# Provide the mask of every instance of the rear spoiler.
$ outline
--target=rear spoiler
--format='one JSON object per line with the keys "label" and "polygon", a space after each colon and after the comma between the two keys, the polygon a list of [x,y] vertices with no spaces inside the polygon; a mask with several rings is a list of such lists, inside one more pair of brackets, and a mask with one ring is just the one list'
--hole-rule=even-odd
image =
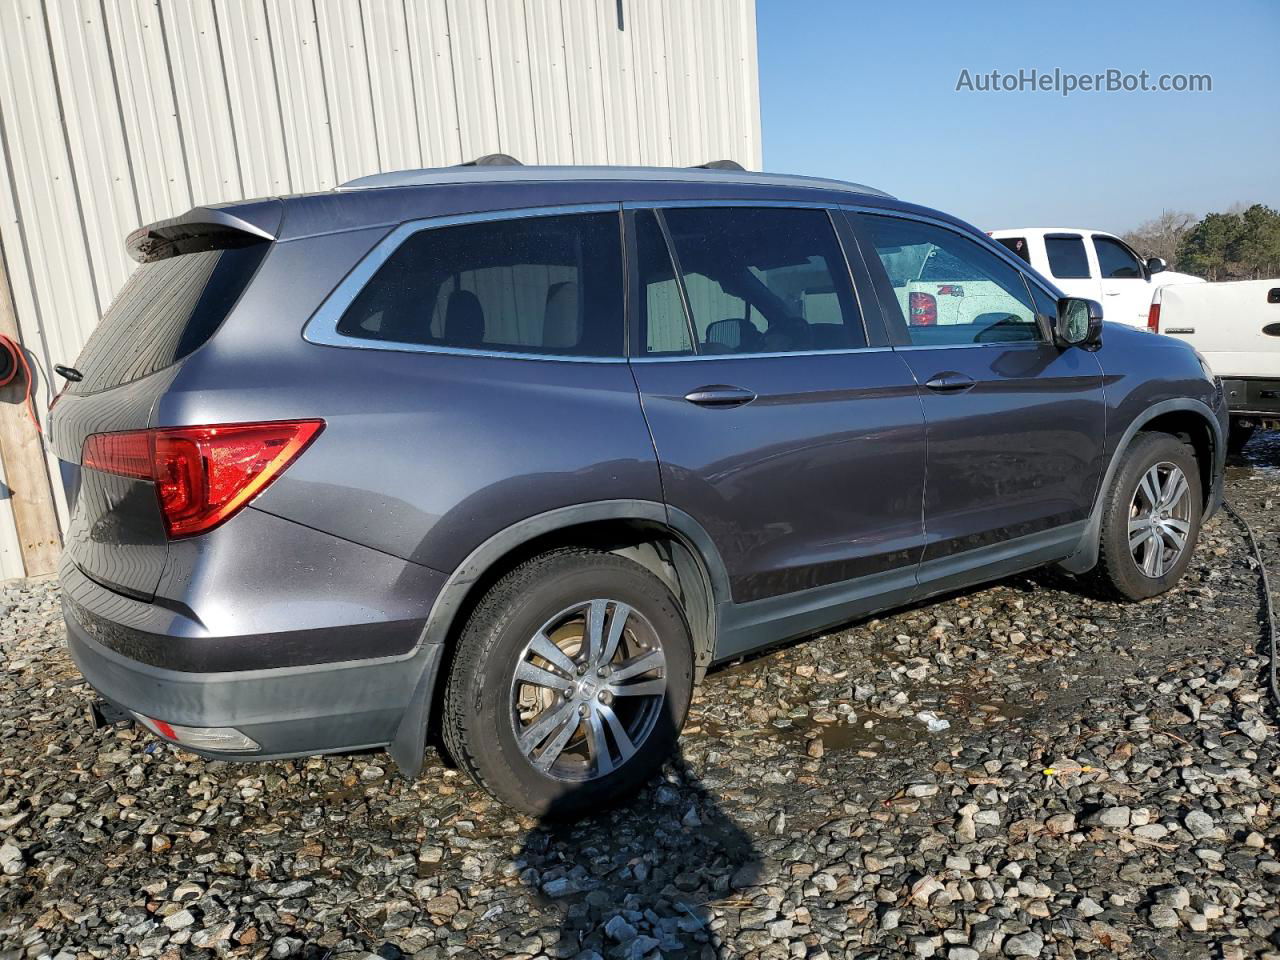
{"label": "rear spoiler", "polygon": [[283,214],[283,203],[276,199],[197,207],[177,217],[156,222],[133,231],[126,239],[126,249],[134,260],[141,263],[153,262],[182,254],[238,247],[274,240],[279,229]]}

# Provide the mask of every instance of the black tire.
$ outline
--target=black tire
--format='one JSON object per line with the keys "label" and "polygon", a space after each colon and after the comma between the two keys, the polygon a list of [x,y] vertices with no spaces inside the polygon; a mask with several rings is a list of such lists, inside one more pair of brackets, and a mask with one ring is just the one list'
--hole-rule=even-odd
{"label": "black tire", "polygon": [[[693,686],[693,648],[690,630],[678,602],[662,581],[640,565],[626,558],[593,549],[569,548],[542,554],[516,567],[489,590],[469,618],[459,639],[444,695],[442,726],[445,743],[454,760],[490,795],[515,809],[546,819],[570,819],[632,797],[670,756],[686,717]],[[666,683],[664,701],[645,707],[649,731],[632,754],[610,771],[591,779],[567,780],[539,770],[520,748],[515,727],[522,722],[516,709],[515,673],[526,654],[526,646],[552,619],[573,606],[603,597],[628,605],[642,620],[623,620],[624,625],[638,623],[661,645]],[[619,717],[636,702],[646,698],[628,697],[617,702]],[[547,711],[565,706],[547,690]],[[585,697],[591,707],[591,692],[577,687],[573,697]],[[615,733],[605,739],[621,750]],[[575,737],[588,735],[586,720]],[[563,699],[569,705],[579,702],[565,692]],[[528,731],[542,714],[538,712],[524,729]]]}
{"label": "black tire", "polygon": [[[1099,560],[1095,573],[1095,580],[1105,593],[1132,600],[1139,600],[1165,593],[1178,582],[1191,560],[1198,538],[1204,503],[1198,463],[1193,449],[1175,437],[1160,433],[1142,433],[1133,440],[1107,494],[1100,533]],[[1183,548],[1158,576],[1151,576],[1141,567],[1129,543],[1129,529],[1139,485],[1150,470],[1160,464],[1172,464],[1182,472],[1188,487],[1185,523],[1188,527]]]}
{"label": "black tire", "polygon": [[1230,424],[1228,434],[1226,448],[1228,453],[1233,455],[1241,453],[1256,431],[1256,424],[1246,421],[1241,421],[1233,419]]}

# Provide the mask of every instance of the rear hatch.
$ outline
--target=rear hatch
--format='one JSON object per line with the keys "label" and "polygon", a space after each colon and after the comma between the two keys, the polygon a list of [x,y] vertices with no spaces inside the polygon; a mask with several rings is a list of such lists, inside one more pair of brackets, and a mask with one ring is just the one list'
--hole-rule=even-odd
{"label": "rear hatch", "polygon": [[248,285],[268,251],[280,217],[280,201],[265,201],[225,208],[197,208],[186,215],[139,230],[128,238],[130,254],[141,262],[91,335],[74,366],[83,379],[68,383],[52,412],[51,436],[72,514],[66,538],[66,554],[87,576],[121,593],[148,600],[153,597],[167,558],[168,540],[154,482],[81,466],[86,437],[149,428],[157,401],[171,384],[183,360],[212,337]]}

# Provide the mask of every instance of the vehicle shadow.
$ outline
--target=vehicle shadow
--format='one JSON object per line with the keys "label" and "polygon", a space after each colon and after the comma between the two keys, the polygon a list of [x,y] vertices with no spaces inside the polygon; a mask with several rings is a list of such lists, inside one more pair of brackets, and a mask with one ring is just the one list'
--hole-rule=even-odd
{"label": "vehicle shadow", "polygon": [[630,801],[617,808],[573,822],[561,820],[555,807],[522,838],[518,860],[523,864],[520,879],[544,912],[559,917],[559,944],[543,943],[548,956],[637,960],[651,956],[712,958],[728,955],[718,933],[710,928],[717,906],[730,902],[761,878],[761,857],[747,834],[725,813],[710,790],[705,788],[682,754],[678,752],[661,772]]}

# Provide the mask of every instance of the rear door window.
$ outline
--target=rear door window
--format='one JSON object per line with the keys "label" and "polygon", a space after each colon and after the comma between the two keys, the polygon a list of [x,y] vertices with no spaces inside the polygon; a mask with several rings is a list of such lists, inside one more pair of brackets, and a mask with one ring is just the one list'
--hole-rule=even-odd
{"label": "rear door window", "polygon": [[76,361],[76,367],[83,375],[83,380],[67,383],[67,393],[84,395],[127,384],[178,362],[208,340],[215,332],[244,291],[271,245],[266,240],[217,249],[188,253],[144,263],[135,270],[92,333]]}
{"label": "rear door window", "polygon": [[351,303],[338,324],[338,333],[351,337],[413,345],[550,355],[619,357],[623,355],[623,279],[619,214],[603,212],[515,218],[424,229],[408,237],[390,256]]}
{"label": "rear door window", "polygon": [[1064,235],[1045,236],[1046,254],[1052,276],[1059,279],[1086,279],[1091,276],[1083,239],[1080,235]]}
{"label": "rear door window", "polygon": [[679,288],[669,283],[670,260],[654,213],[641,211],[637,224],[638,256],[646,323],[640,345],[649,353],[748,354],[841,350],[866,346],[865,334],[841,248],[826,210],[773,207],[711,207],[707,208],[673,208],[663,211],[689,310],[687,319],[675,313]]}

